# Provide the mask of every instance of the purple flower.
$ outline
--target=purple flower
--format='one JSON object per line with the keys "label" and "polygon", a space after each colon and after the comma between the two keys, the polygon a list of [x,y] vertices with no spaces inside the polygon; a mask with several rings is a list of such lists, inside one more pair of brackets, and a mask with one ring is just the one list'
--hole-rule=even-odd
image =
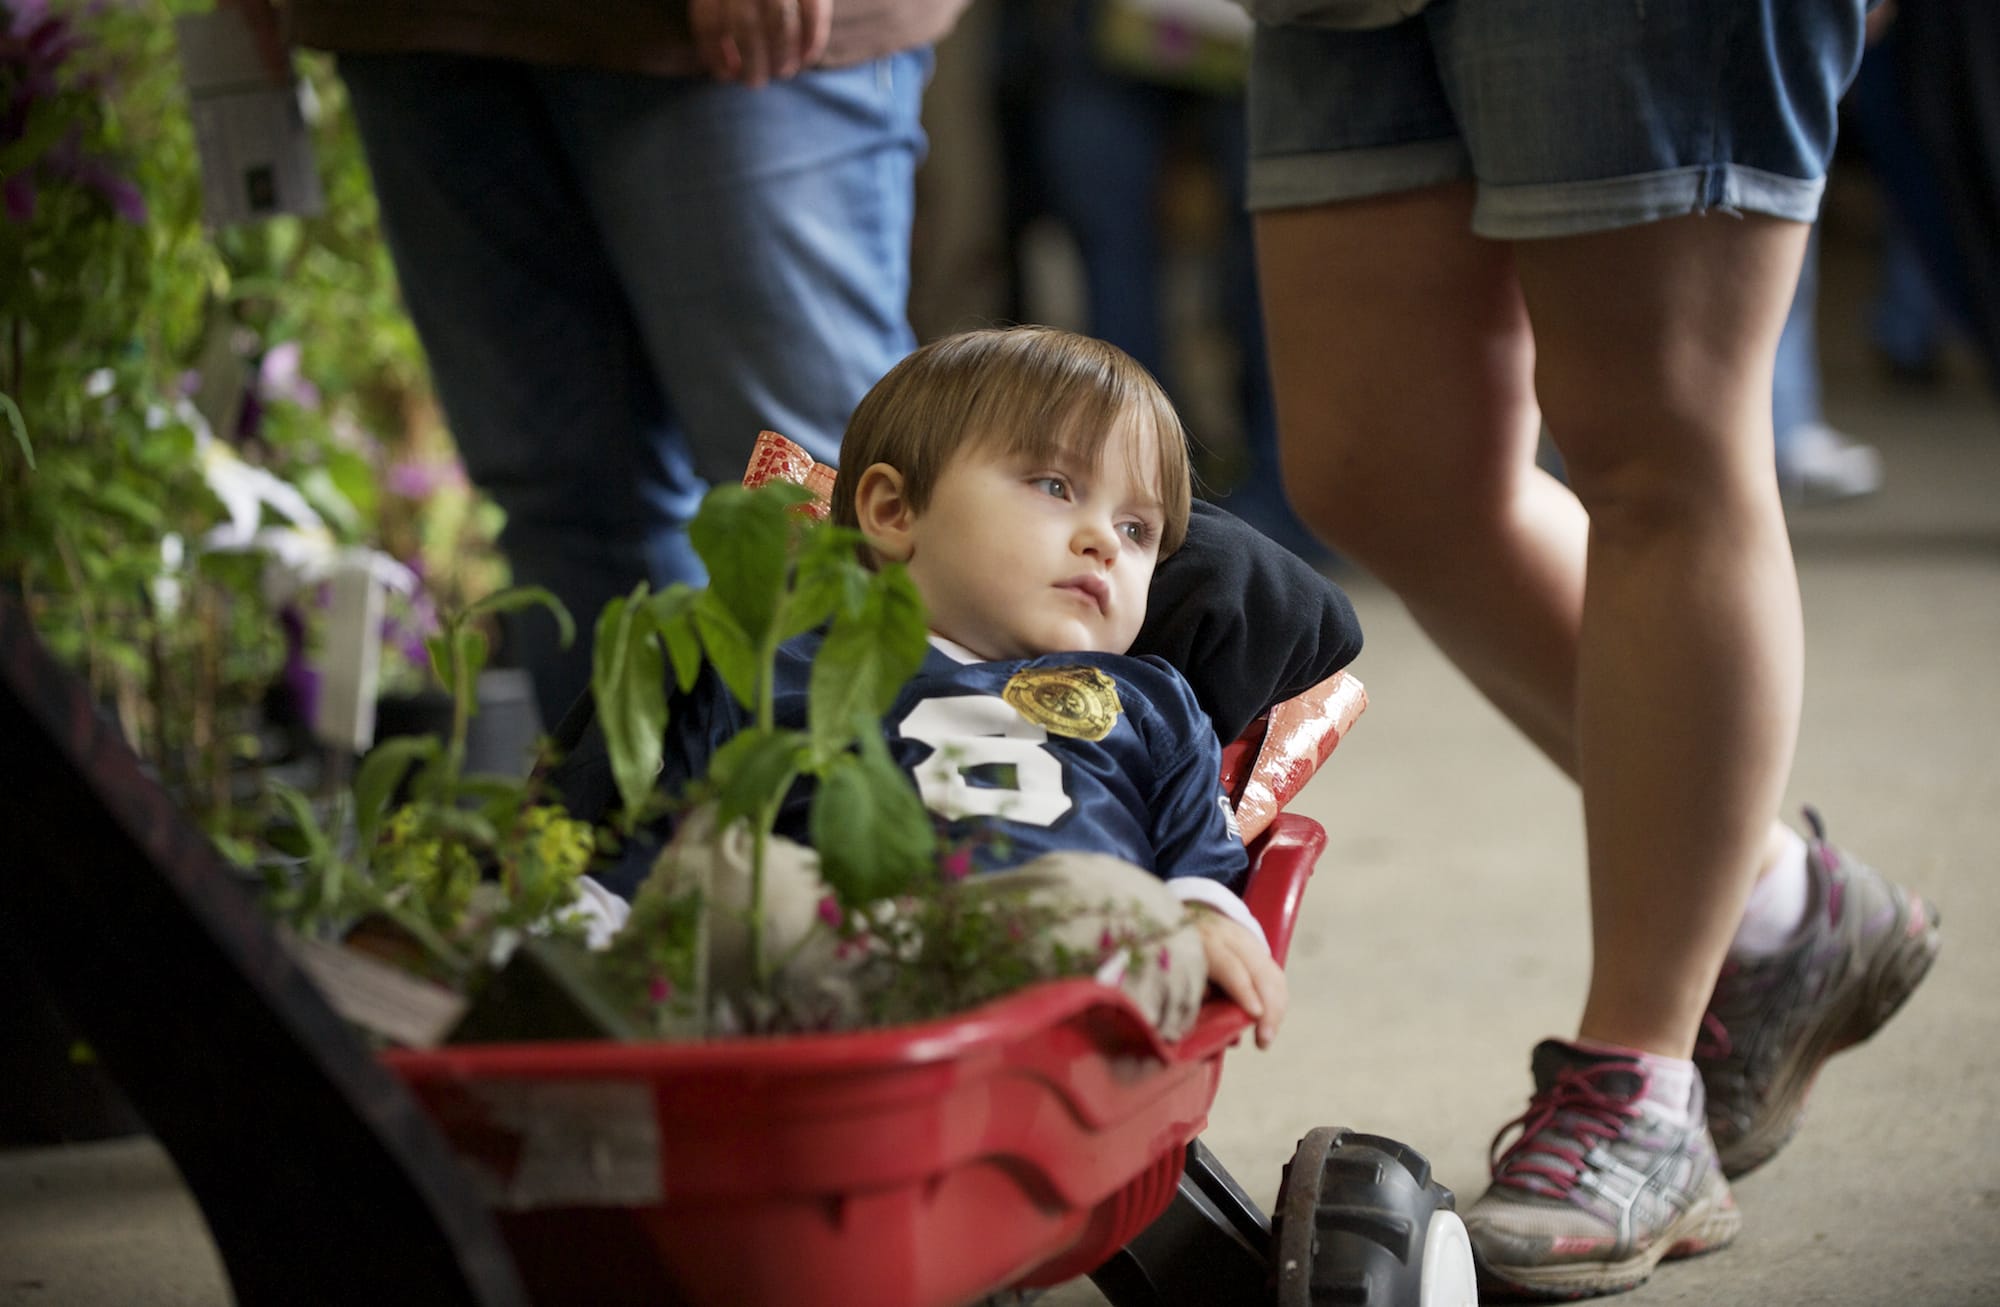
{"label": "purple flower", "polygon": [[79,179],[107,200],[119,217],[133,224],[142,226],[148,221],[149,213],[143,197],[136,185],[127,179],[116,175],[101,161],[87,160],[79,168]]}
{"label": "purple flower", "polygon": [[287,341],[272,347],[264,352],[259,364],[257,383],[267,398],[287,401],[307,409],[317,409],[321,396],[316,387],[301,374],[302,347],[297,341]]}
{"label": "purple flower", "polygon": [[[42,0],[9,0],[11,15],[6,36],[0,39],[0,82],[11,84],[12,93],[0,113],[0,145],[22,140],[38,107],[44,108],[63,89],[57,71],[84,43],[69,20],[50,17]],[[73,181],[99,194],[120,217],[139,225],[148,220],[144,199],[134,183],[115,171],[110,161],[84,156],[81,150],[82,124],[72,122],[61,138],[38,158],[23,160],[5,182],[4,210],[10,221],[27,222],[36,212],[34,178]],[[85,89],[102,81],[93,72],[86,72],[74,80]]]}
{"label": "purple flower", "polygon": [[1159,969],[1164,972],[1171,969],[1171,953],[1167,946],[1162,945],[1158,953],[1157,958]]}
{"label": "purple flower", "polygon": [[656,973],[651,979],[648,986],[648,998],[655,1004],[668,1002],[675,994],[675,988],[671,980]]}
{"label": "purple flower", "polygon": [[264,407],[261,395],[254,385],[243,390],[234,433],[237,439],[244,442],[251,442],[259,439],[262,431]]}
{"label": "purple flower", "polygon": [[397,649],[410,665],[421,668],[428,665],[429,655],[425,639],[441,629],[434,601],[428,594],[421,591],[408,597],[406,606],[392,605],[382,624],[382,637],[385,643]]}
{"label": "purple flower", "polygon": [[839,903],[832,894],[822,897],[817,906],[817,913],[819,920],[831,928],[838,929],[842,924],[843,916]]}
{"label": "purple flower", "polygon": [[13,11],[9,29],[11,35],[18,37],[47,18],[47,0],[8,0],[8,7]]}
{"label": "purple flower", "polygon": [[280,624],[286,653],[281,675],[281,682],[299,720],[311,724],[316,718],[320,687],[320,675],[310,662],[307,650],[307,634],[305,617],[295,604],[287,604],[279,612]]}
{"label": "purple flower", "polygon": [[33,218],[36,206],[36,193],[32,180],[23,172],[16,172],[0,183],[0,194],[4,194],[4,206],[7,217],[12,221],[24,223]]}

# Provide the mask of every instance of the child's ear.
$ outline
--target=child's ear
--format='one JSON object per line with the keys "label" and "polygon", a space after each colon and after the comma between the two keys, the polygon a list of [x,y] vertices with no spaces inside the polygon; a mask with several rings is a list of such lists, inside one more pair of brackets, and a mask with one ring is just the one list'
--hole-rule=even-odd
{"label": "child's ear", "polygon": [[855,490],[855,510],[858,528],[869,538],[878,556],[885,561],[907,562],[914,550],[913,529],[917,515],[905,493],[903,473],[888,464],[879,462],[869,466],[860,476]]}

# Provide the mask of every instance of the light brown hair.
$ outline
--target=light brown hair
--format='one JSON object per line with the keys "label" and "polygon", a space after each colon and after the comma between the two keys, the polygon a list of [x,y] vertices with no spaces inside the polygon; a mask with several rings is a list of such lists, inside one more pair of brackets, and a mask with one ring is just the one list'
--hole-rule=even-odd
{"label": "light brown hair", "polygon": [[855,484],[872,464],[885,463],[902,473],[904,493],[915,510],[922,512],[944,467],[962,449],[995,441],[1006,453],[1038,461],[1065,454],[1097,463],[1109,435],[1122,423],[1134,422],[1155,432],[1159,463],[1156,484],[1164,514],[1159,557],[1169,556],[1185,539],[1191,494],[1191,472],[1184,427],[1160,384],[1128,354],[1107,342],[1050,327],[1026,326],[971,331],[946,337],[919,348],[892,368],[863,398],[846,427],[831,501],[834,523],[856,525]]}

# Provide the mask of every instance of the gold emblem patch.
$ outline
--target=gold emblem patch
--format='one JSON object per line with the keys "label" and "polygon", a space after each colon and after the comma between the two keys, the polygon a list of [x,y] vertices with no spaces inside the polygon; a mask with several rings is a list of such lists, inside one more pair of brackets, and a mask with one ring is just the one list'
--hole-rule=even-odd
{"label": "gold emblem patch", "polygon": [[1003,698],[1028,720],[1057,735],[1093,741],[1102,740],[1113,729],[1122,709],[1114,681],[1100,670],[1086,666],[1024,669],[1012,676],[1003,691]]}

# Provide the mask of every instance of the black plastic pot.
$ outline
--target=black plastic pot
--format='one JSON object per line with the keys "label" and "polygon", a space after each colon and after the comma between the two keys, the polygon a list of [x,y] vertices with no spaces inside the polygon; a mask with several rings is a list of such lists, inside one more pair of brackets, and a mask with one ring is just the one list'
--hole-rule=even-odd
{"label": "black plastic pot", "polygon": [[[530,679],[525,669],[495,668],[480,673],[477,696],[479,707],[468,726],[466,772],[518,776],[527,774],[542,727]],[[431,689],[412,695],[385,696],[377,702],[376,741],[402,736],[432,735],[443,741],[451,730],[452,698],[441,690]]]}

